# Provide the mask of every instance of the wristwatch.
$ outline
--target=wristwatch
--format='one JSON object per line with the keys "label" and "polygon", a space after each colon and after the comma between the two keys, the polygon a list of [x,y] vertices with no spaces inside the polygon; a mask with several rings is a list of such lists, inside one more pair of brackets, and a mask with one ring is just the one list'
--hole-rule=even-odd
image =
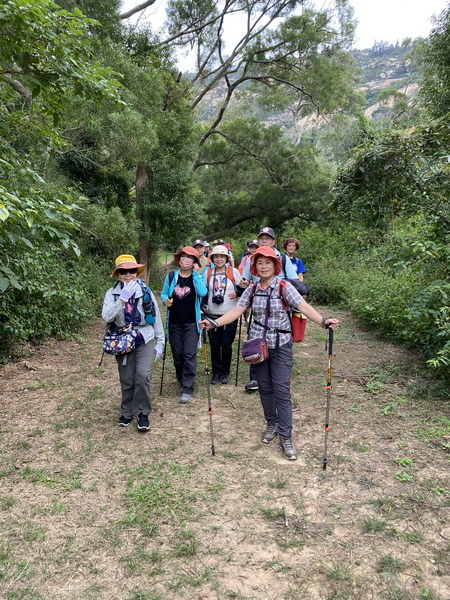
{"label": "wristwatch", "polygon": [[327,326],[326,327],[325,322],[329,319],[325,317],[322,317],[321,322],[321,326],[322,328],[326,328]]}

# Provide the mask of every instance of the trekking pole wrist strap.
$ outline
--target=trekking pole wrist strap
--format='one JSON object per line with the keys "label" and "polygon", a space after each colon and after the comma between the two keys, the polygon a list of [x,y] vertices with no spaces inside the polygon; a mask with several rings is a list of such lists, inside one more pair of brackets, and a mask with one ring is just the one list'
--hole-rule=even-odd
{"label": "trekking pole wrist strap", "polygon": [[205,318],[213,325],[215,331],[219,327],[217,321],[214,319],[210,317],[206,316]]}

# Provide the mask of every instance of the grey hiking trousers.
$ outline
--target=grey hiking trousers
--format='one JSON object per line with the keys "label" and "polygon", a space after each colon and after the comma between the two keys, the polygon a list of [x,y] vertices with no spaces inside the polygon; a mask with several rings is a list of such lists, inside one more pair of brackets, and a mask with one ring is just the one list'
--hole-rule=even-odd
{"label": "grey hiking trousers", "polygon": [[292,434],[292,405],[290,385],[293,362],[292,340],[282,346],[273,349],[269,348],[269,358],[261,363],[253,365],[255,377],[258,382],[260,397],[264,412],[265,420],[279,423],[279,435],[289,438]]}
{"label": "grey hiking trousers", "polygon": [[121,416],[129,419],[142,413],[147,416],[151,411],[150,396],[150,384],[154,352],[155,340],[153,339],[146,344],[142,344],[135,347],[135,349],[126,355],[126,360],[124,361],[124,355],[120,355],[116,356],[122,393],[121,412]]}

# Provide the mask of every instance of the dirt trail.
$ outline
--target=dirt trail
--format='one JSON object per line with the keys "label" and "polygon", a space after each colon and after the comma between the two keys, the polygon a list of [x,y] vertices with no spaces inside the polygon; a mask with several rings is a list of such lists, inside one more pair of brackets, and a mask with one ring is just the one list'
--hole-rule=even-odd
{"label": "dirt trail", "polygon": [[295,440],[299,450],[298,462],[284,461],[277,443],[267,446],[259,442],[264,423],[258,396],[243,393],[247,369],[240,363],[240,383],[212,387],[213,416],[216,456],[212,457],[202,356],[200,351],[195,401],[188,406],[178,404],[173,366],[168,356],[163,396],[158,395],[162,362],[155,365],[151,432],[140,434],[133,425],[126,429],[117,427],[119,388],[114,360],[107,356],[98,368],[102,324],[96,321],[74,341],[49,341],[24,358],[1,368],[0,597],[7,599],[97,599],[102,600],[211,599],[301,600],[450,599],[450,479],[449,475],[450,411],[448,403],[433,397],[433,390],[415,374],[414,355],[376,339],[356,326],[348,314],[337,311],[344,324],[335,334],[328,470],[322,471],[327,363],[326,332],[309,323],[305,341],[296,345],[293,384]]}

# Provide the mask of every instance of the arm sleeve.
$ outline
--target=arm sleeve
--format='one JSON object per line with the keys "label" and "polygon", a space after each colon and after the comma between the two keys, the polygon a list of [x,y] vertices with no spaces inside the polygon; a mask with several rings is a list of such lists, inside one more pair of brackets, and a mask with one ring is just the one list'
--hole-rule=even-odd
{"label": "arm sleeve", "polygon": [[297,272],[300,273],[306,273],[307,271],[301,259],[297,259]]}
{"label": "arm sleeve", "polygon": [[167,274],[165,278],[163,288],[160,296],[163,303],[164,303],[169,296],[169,292],[170,288],[169,283],[169,274]]}
{"label": "arm sleeve", "polygon": [[102,316],[103,320],[109,323],[115,320],[118,316],[123,315],[123,306],[118,297],[116,301],[111,287],[105,294],[103,306],[102,311]]}
{"label": "arm sleeve", "polygon": [[203,278],[198,272],[194,271],[193,274],[193,281],[194,285],[197,295],[198,296],[202,298],[206,295],[207,295],[208,291]]}
{"label": "arm sleeve", "polygon": [[151,297],[154,304],[155,310],[155,321],[153,324],[155,336],[156,341],[164,346],[165,342],[165,335],[160,312],[159,307],[153,292],[151,292]]}
{"label": "arm sleeve", "polygon": [[248,280],[246,281],[251,281],[250,264],[250,258],[246,261],[242,274],[242,278]]}

